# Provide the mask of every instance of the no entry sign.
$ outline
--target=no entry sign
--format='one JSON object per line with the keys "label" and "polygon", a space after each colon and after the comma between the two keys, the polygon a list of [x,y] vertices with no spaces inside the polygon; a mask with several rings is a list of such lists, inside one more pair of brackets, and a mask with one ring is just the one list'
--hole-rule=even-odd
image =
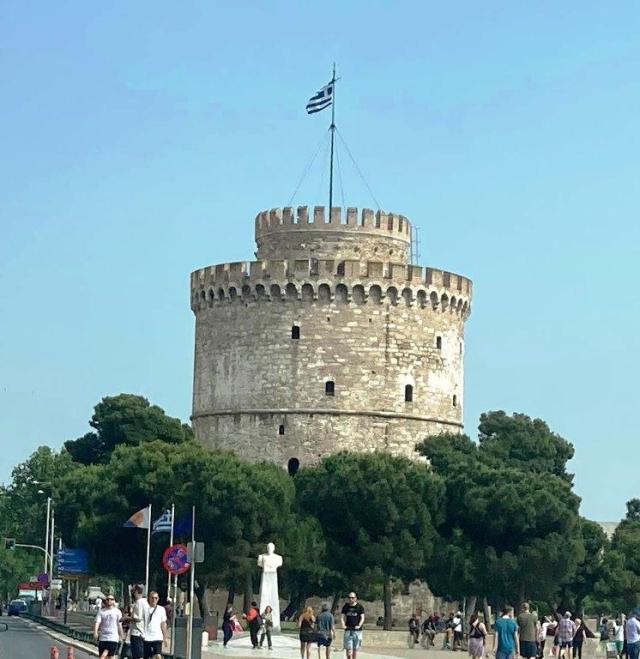
{"label": "no entry sign", "polygon": [[187,547],[181,544],[174,544],[164,551],[162,560],[164,568],[172,575],[179,575],[184,573],[190,569],[190,564]]}

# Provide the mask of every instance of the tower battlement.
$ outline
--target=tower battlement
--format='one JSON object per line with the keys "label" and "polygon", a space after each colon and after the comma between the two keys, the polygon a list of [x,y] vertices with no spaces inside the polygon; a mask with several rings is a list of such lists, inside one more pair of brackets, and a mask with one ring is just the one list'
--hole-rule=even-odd
{"label": "tower battlement", "polygon": [[259,258],[294,258],[313,255],[319,258],[328,258],[334,255],[352,259],[363,252],[367,256],[379,255],[394,256],[395,260],[406,262],[411,239],[411,224],[404,215],[365,208],[359,210],[350,206],[344,213],[342,208],[334,206],[328,214],[324,206],[315,206],[311,212],[307,206],[300,206],[294,211],[293,207],[276,208],[258,213],[255,219],[255,236]]}
{"label": "tower battlement", "polygon": [[459,431],[462,427],[464,396],[464,325],[471,312],[472,282],[466,277],[444,270],[410,264],[411,223],[403,215],[368,209],[299,206],[264,210],[255,217],[256,260],[215,264],[191,272],[190,300],[196,323],[192,421],[197,440],[207,446],[230,449],[251,460],[268,460],[294,470],[341,449],[367,452],[384,451],[416,458],[415,445],[430,434]]}

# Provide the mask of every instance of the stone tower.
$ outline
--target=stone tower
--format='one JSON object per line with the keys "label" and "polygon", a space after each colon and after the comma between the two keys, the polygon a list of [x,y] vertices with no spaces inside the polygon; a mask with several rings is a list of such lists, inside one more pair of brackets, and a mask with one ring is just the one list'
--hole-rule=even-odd
{"label": "stone tower", "polygon": [[196,318],[193,411],[192,417],[196,438],[204,445],[231,449],[251,460],[270,460],[295,471],[299,466],[341,449],[369,452],[379,450],[415,457],[414,445],[426,435],[443,431],[456,432],[462,428],[463,392],[464,324],[470,312],[472,282],[467,278],[444,271],[408,264],[411,232],[410,222],[401,215],[348,208],[344,217],[340,208],[333,208],[327,219],[324,207],[316,207],[311,218],[306,207],[289,208],[260,212],[255,219],[256,261],[228,263],[203,268],[191,274],[191,306]]}

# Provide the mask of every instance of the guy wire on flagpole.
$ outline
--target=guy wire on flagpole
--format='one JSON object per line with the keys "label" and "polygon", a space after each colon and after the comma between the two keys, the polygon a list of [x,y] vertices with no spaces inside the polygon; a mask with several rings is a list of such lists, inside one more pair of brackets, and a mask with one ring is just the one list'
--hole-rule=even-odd
{"label": "guy wire on flagpole", "polygon": [[333,167],[334,145],[334,136],[336,128],[335,123],[335,99],[336,95],[335,91],[336,73],[335,62],[333,65],[333,71],[331,83],[332,99],[331,108],[332,106],[332,114],[330,130],[331,134],[330,161],[329,197],[329,219],[331,218],[331,214],[333,194]]}

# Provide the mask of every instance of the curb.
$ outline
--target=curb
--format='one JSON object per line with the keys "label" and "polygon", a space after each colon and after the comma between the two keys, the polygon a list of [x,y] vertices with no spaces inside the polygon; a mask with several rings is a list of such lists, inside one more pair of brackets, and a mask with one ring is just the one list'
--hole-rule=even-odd
{"label": "curb", "polygon": [[49,627],[37,623],[25,618],[23,618],[28,625],[46,634],[50,637],[69,646],[73,647],[86,653],[98,657],[99,655],[97,648],[80,642],[72,638],[51,630]]}

